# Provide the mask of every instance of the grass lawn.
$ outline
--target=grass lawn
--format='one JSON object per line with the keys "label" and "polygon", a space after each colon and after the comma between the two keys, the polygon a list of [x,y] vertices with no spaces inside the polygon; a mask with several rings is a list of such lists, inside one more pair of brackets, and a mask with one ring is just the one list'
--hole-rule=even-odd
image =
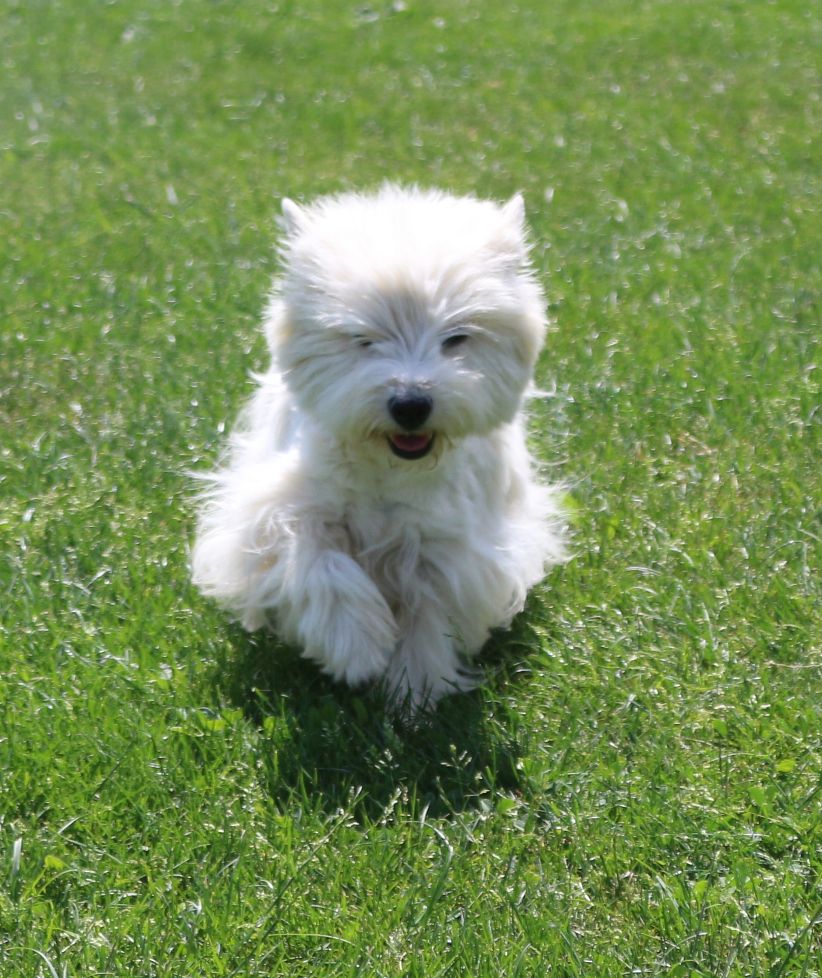
{"label": "grass lawn", "polygon": [[[0,18],[0,968],[3,978],[303,976],[793,978],[822,976],[822,603],[820,595],[822,230],[822,10],[799,0],[549,0],[545,2],[241,0],[5,0]],[[554,395],[534,408],[534,451],[573,487],[576,558],[539,588],[511,633],[496,638],[484,659],[489,681],[475,694],[445,701],[429,727],[406,733],[386,721],[377,700],[335,686],[270,638],[246,635],[188,584],[187,553],[193,525],[189,469],[211,465],[265,352],[256,324],[274,271],[278,199],[377,184],[384,176],[501,198],[524,191],[534,233],[536,266],[550,296],[552,325],[538,380]]]}

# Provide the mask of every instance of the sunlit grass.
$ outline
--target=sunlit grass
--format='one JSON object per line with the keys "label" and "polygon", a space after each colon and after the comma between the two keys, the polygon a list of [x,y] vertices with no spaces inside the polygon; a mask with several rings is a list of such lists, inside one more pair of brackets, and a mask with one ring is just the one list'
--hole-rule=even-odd
{"label": "sunlit grass", "polygon": [[[820,849],[820,254],[821,18],[808,3],[605,1],[582,4],[384,3],[66,1],[6,4],[0,27],[0,644],[0,964],[3,977],[330,975],[819,977]],[[577,557],[540,588],[512,632],[491,643],[484,689],[444,703],[431,727],[404,733],[385,720],[376,700],[337,688],[267,638],[246,636],[189,587],[186,563],[193,518],[188,470],[212,462],[265,354],[256,324],[272,273],[278,199],[375,184],[387,177],[504,198],[522,189],[534,231],[536,267],[550,297],[552,328],[537,379],[553,396],[534,405],[533,446],[572,487]]]}

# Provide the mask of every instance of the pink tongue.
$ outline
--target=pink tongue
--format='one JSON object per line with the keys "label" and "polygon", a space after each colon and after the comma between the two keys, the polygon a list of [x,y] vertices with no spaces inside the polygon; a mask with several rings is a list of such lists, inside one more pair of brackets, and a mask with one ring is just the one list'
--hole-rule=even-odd
{"label": "pink tongue", "polygon": [[426,446],[430,440],[430,436],[425,434],[415,435],[396,434],[392,436],[392,442],[399,450],[412,452],[420,450]]}

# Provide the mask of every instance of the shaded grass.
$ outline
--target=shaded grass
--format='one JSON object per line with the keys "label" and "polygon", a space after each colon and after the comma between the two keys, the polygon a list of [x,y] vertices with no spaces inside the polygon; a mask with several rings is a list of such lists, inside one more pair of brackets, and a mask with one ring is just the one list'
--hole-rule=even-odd
{"label": "shaded grass", "polygon": [[[0,662],[0,961],[3,975],[670,975],[819,976],[820,649],[819,522],[820,122],[819,17],[803,3],[559,3],[520,10],[492,4],[351,5],[181,2],[8,3],[0,25],[0,188],[5,262],[0,263]],[[189,588],[186,565],[192,513],[186,470],[212,461],[264,353],[255,326],[274,264],[274,218],[279,198],[373,184],[387,176],[498,196],[524,189],[554,322],[538,380],[553,396],[534,406],[534,449],[573,484],[577,558],[539,589],[513,631],[491,643],[486,688],[444,703],[431,727],[401,733],[385,720],[378,700],[335,687],[270,638],[245,636]]]}

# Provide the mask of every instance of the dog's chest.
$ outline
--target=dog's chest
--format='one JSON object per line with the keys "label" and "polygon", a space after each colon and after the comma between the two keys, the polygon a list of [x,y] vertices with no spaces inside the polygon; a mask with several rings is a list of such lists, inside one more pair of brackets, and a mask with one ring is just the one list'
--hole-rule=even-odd
{"label": "dog's chest", "polygon": [[353,557],[377,585],[395,613],[418,592],[422,581],[438,574],[437,568],[440,562],[437,553],[443,547],[438,530],[417,511],[400,505],[381,503],[366,507],[352,506],[346,514],[346,529]]}
{"label": "dog's chest", "polygon": [[351,542],[353,555],[359,559],[369,555],[374,556],[378,554],[384,559],[393,554],[419,546],[426,535],[423,514],[417,510],[402,504],[371,500],[366,502],[359,501],[348,506],[343,517],[347,533]]}

